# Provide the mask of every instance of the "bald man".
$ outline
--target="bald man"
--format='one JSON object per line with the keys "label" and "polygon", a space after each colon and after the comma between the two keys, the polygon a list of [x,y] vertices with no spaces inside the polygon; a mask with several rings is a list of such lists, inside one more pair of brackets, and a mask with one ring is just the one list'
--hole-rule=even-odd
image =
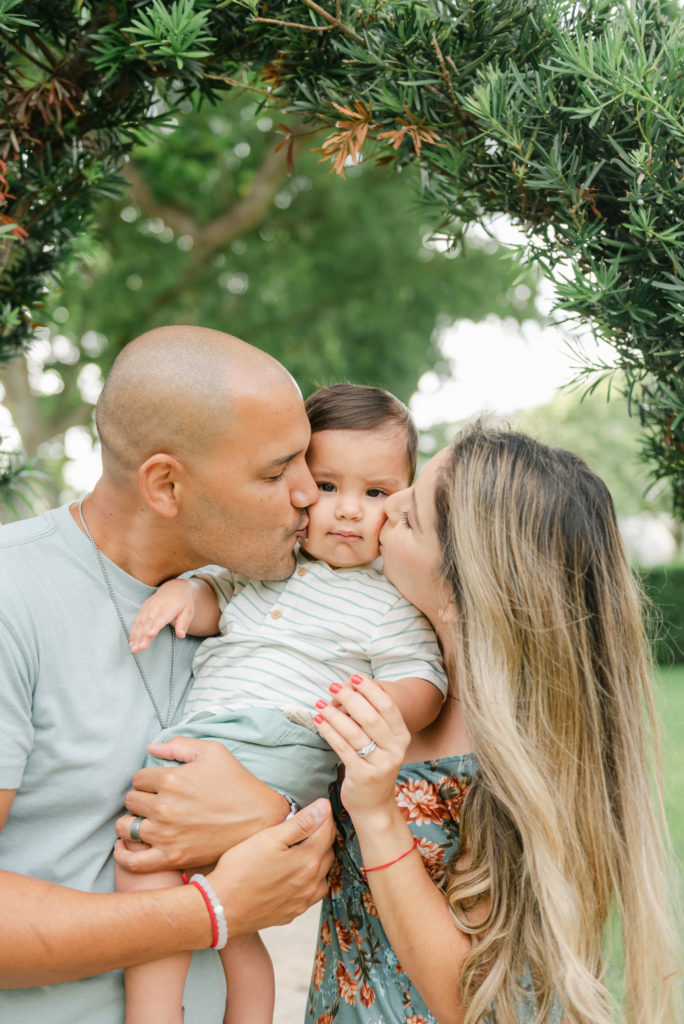
{"label": "bald man", "polygon": [[[131,655],[126,632],[140,605],[163,580],[211,563],[261,578],[284,579],[293,571],[295,545],[318,493],[304,461],[310,432],[300,393],[288,372],[268,355],[224,333],[190,326],[152,330],[127,345],[115,361],[97,406],[97,423],[102,445],[102,477],[84,501],[0,529],[0,905],[0,1021],[60,1024],[121,1024],[125,1016],[121,967],[181,951],[207,949],[213,939],[212,920],[195,885],[135,894],[113,894],[112,846],[117,832],[117,858],[131,857],[121,840],[137,836],[152,846],[137,856],[138,871],[219,862],[209,877],[224,908],[229,934],[236,935],[287,922],[324,894],[333,830],[326,800],[290,816],[287,800],[255,779],[219,744],[179,739],[155,751],[183,765],[140,770],[130,779],[158,728],[178,719],[198,641],[164,630],[143,655]],[[194,958],[185,993],[185,1024],[221,1022],[225,996],[217,955],[200,952]]]}

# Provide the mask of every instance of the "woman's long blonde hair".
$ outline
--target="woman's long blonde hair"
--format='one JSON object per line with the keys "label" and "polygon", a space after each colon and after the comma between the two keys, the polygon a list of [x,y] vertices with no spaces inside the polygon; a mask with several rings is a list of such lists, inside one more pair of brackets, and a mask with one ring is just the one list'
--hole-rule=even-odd
{"label": "woman's long blonde hair", "polygon": [[[622,925],[627,1019],[635,1024],[675,1024],[677,939],[667,910],[674,894],[667,889],[660,756],[650,684],[651,668],[644,638],[642,600],[621,544],[612,501],[604,483],[573,453],[547,447],[526,436],[477,424],[458,440],[436,491],[444,576],[453,602],[457,679],[469,736],[481,764],[461,817],[461,853],[467,856],[450,870],[446,892],[460,925],[475,937],[462,977],[467,1024],[482,1020],[515,1024],[523,977],[534,986],[539,1023],[551,1019],[555,993],[570,1024],[612,1024],[614,1008],[604,980],[603,950],[608,913],[615,905]],[[480,897],[491,904],[486,921],[474,929],[466,913]]]}

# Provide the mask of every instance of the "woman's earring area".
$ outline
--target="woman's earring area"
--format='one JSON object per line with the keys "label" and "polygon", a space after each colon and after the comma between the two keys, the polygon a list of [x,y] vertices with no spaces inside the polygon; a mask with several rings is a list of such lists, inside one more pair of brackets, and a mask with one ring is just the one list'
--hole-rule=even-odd
{"label": "woman's earring area", "polygon": [[447,596],[444,604],[438,608],[437,616],[440,621],[446,624],[453,624],[454,620],[454,606],[452,600]]}

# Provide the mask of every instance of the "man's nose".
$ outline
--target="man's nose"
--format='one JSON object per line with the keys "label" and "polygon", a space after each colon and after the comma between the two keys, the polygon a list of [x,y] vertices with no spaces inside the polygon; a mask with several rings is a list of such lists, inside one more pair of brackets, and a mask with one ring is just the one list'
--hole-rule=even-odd
{"label": "man's nose", "polygon": [[304,463],[295,481],[291,490],[291,503],[294,507],[301,508],[306,508],[315,503],[318,499],[318,488],[309,470],[308,466]]}

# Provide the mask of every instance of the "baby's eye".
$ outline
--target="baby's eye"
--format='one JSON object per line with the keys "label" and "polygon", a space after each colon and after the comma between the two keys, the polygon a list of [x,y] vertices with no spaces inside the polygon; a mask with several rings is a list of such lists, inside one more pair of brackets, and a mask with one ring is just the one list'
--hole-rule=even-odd
{"label": "baby's eye", "polygon": [[326,493],[334,493],[336,489],[334,484],[325,481],[317,482],[317,486],[320,491]]}
{"label": "baby's eye", "polygon": [[370,497],[384,497],[388,496],[386,492],[379,488],[370,488],[366,491],[366,495]]}
{"label": "baby's eye", "polygon": [[406,511],[401,511],[399,514],[400,521],[409,529],[412,529],[409,519],[408,512]]}

